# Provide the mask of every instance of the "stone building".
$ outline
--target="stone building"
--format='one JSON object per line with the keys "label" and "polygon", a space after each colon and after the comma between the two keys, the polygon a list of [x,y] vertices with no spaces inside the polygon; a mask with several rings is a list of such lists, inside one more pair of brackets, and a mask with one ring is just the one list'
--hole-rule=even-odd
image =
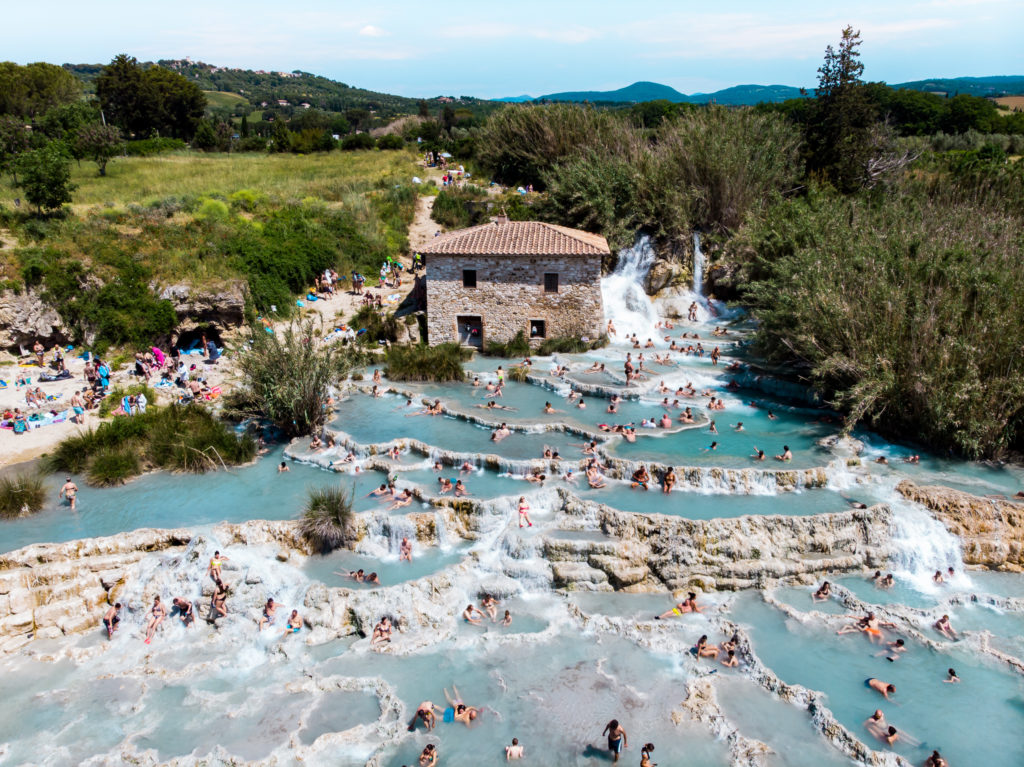
{"label": "stone building", "polygon": [[603,309],[600,285],[602,259],[610,255],[606,238],[579,230],[538,222],[513,222],[502,220],[440,235],[420,250],[426,262],[428,339],[431,344],[456,341],[480,347],[487,341],[506,342],[520,331],[532,342],[539,343],[543,338],[568,337],[597,339],[603,332]]}

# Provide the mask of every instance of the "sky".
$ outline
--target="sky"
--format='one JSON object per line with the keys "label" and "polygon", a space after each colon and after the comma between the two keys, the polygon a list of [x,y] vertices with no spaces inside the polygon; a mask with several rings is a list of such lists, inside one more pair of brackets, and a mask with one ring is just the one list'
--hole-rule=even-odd
{"label": "sky", "polygon": [[741,83],[813,86],[826,45],[835,43],[846,23],[861,31],[865,78],[893,83],[936,77],[1024,74],[1024,2],[1020,0],[868,0],[850,3],[761,0],[694,2],[690,0],[577,1],[407,0],[243,0],[184,0],[158,4],[150,0],[117,0],[22,2],[2,0],[5,35],[0,61],[105,64],[122,51],[143,60],[191,57],[214,65],[280,71],[302,70],[368,89],[408,96],[467,95],[487,98],[577,90],[611,90],[642,79],[664,83],[686,93],[709,92]]}

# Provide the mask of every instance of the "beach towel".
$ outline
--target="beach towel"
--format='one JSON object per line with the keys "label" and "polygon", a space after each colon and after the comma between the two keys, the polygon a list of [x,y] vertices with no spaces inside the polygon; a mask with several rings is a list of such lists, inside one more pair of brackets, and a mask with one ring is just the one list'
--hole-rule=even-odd
{"label": "beach towel", "polygon": [[305,306],[305,304],[302,299],[297,299],[296,302],[297,307],[301,307],[300,308]]}
{"label": "beach towel", "polygon": [[444,710],[443,715],[443,721],[446,723],[450,723],[454,722],[454,718],[455,712],[454,708],[449,706]]}
{"label": "beach towel", "polygon": [[159,348],[155,347],[151,347],[152,352],[155,360],[158,366],[161,367],[164,365],[166,358],[164,354]]}
{"label": "beach towel", "polygon": [[308,293],[306,297],[307,301],[314,302],[320,300],[317,296],[312,293]]}

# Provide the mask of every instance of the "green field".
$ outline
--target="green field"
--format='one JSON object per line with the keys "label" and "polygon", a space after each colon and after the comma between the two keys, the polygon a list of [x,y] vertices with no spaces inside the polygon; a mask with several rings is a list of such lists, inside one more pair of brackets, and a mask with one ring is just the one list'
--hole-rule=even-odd
{"label": "green field", "polygon": [[[246,153],[242,154],[209,154],[186,152],[150,157],[115,158],[109,165],[106,178],[97,175],[95,164],[85,162],[73,166],[73,182],[79,186],[73,194],[73,204],[77,210],[83,205],[126,205],[132,203],[144,204],[169,197],[226,196],[245,188],[284,201],[314,197],[329,202],[340,202],[346,195],[380,187],[386,183],[408,183],[416,173],[413,154],[408,151],[335,152],[308,156],[287,154]],[[0,183],[0,205],[8,206],[22,193],[10,186],[10,177],[5,177]]]}
{"label": "green field", "polygon": [[223,108],[232,109],[240,103],[249,104],[248,99],[241,95],[232,92],[220,91],[203,91],[207,101],[208,108]]}

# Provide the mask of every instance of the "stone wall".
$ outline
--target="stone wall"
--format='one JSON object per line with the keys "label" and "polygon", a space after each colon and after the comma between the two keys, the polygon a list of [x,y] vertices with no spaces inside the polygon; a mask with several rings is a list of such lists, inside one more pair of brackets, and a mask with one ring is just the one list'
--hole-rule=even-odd
{"label": "stone wall", "polygon": [[[482,317],[484,343],[509,341],[521,330],[530,338],[530,320],[545,320],[547,337],[599,338],[603,328],[603,307],[600,288],[601,256],[483,256],[430,254],[427,263],[427,307],[429,344],[459,341],[456,319],[460,314]],[[545,293],[544,274],[550,272],[559,274],[558,293]],[[477,288],[463,288],[463,269],[475,269],[477,273]]]}

